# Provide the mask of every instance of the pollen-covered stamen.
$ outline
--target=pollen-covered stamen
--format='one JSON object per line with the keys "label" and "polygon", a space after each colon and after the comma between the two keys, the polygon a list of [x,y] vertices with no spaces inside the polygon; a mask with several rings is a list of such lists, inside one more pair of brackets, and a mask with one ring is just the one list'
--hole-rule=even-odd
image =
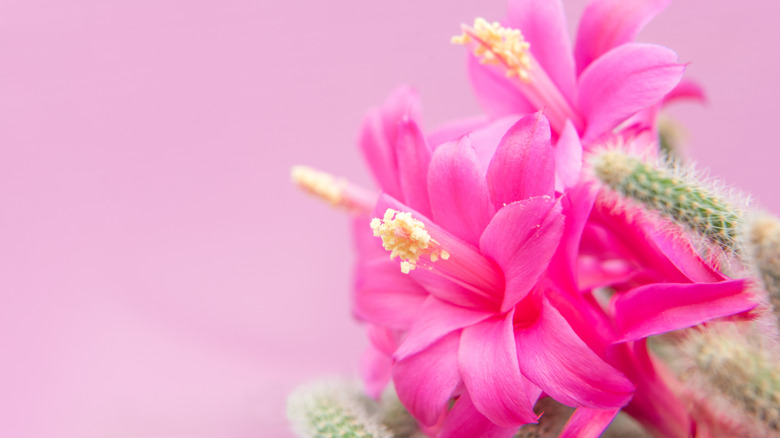
{"label": "pollen-covered stamen", "polygon": [[370,224],[375,236],[382,238],[384,248],[391,252],[391,258],[401,258],[401,269],[403,273],[408,273],[416,268],[418,262],[422,256],[427,256],[431,262],[435,262],[440,258],[445,260],[449,259],[449,253],[441,248],[438,242],[432,239],[430,235],[426,230],[424,223],[412,217],[411,213],[405,212],[399,212],[389,208],[382,219],[374,218]]}
{"label": "pollen-covered stamen", "polygon": [[316,170],[306,166],[294,166],[291,170],[291,180],[301,189],[329,203],[334,206],[345,208],[349,210],[361,213],[367,213],[372,210],[375,200],[375,196],[363,189],[351,184],[346,180],[341,178],[337,178],[330,174]]}
{"label": "pollen-covered stamen", "polygon": [[452,43],[466,45],[473,41],[477,43],[473,53],[484,64],[496,65],[500,63],[506,67],[506,76],[511,77],[516,76],[526,83],[530,80],[529,70],[531,69],[530,44],[524,39],[520,30],[502,27],[498,22],[491,23],[482,18],[476,18],[473,27],[462,25],[463,34],[452,38]]}
{"label": "pollen-covered stamen", "polygon": [[555,132],[561,132],[568,118],[579,132],[585,124],[531,53],[531,44],[525,40],[520,30],[505,27],[497,22],[489,22],[482,18],[476,18],[473,26],[462,25],[463,34],[452,38],[452,43],[473,47],[474,56],[483,64],[495,66],[503,72],[523,94],[538,110],[544,110]]}

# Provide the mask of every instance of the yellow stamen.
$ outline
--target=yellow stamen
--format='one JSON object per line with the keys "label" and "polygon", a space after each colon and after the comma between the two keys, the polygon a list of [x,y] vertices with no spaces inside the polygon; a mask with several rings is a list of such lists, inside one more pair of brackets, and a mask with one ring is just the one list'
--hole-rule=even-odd
{"label": "yellow stamen", "polygon": [[427,231],[423,222],[413,218],[410,212],[399,212],[392,209],[387,209],[382,219],[374,218],[370,224],[375,236],[382,239],[384,248],[391,252],[391,260],[397,257],[401,259],[401,271],[406,274],[415,269],[421,256],[426,255],[430,258],[431,262],[435,262],[440,258],[446,261],[449,257],[449,253],[441,248],[438,242],[433,239]]}
{"label": "yellow stamen", "polygon": [[525,82],[530,82],[529,71],[531,67],[530,45],[524,38],[519,30],[503,27],[497,22],[490,23],[482,18],[476,18],[473,27],[463,25],[463,34],[452,38],[451,43],[465,45],[474,42],[478,43],[473,53],[484,64],[495,65],[501,63],[506,66],[506,76],[511,77],[516,76]]}
{"label": "yellow stamen", "polygon": [[335,206],[343,205],[344,198],[343,197],[344,191],[347,185],[346,181],[342,179],[337,179],[332,175],[304,166],[294,166],[291,170],[291,177],[293,182],[303,190],[320,198]]}

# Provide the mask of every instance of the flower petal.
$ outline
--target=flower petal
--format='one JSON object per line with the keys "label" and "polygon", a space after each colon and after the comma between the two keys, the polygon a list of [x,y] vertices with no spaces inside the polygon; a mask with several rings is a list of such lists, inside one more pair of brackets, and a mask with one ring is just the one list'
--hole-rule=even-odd
{"label": "flower petal", "polygon": [[400,271],[397,261],[390,260],[386,253],[384,259],[375,261],[371,263],[360,263],[356,269],[356,275],[355,292],[353,298],[353,312],[358,319],[371,323],[395,329],[403,330],[407,329],[428,295],[425,289],[411,278]]}
{"label": "flower petal", "polygon": [[483,115],[468,118],[455,120],[436,127],[428,133],[427,138],[429,145],[434,149],[446,142],[458,140],[459,138],[468,133],[486,126],[489,122],[488,118]]}
{"label": "flower petal", "polygon": [[533,105],[526,99],[522,93],[506,76],[505,72],[495,66],[482,64],[475,56],[469,54],[467,62],[467,69],[471,83],[478,101],[490,118],[498,118],[508,115],[535,112]]}
{"label": "flower petal", "polygon": [[474,325],[464,328],[461,337],[459,352],[459,363],[462,379],[477,409],[494,423],[503,426],[516,426],[537,421],[538,416],[533,412],[533,407],[542,391],[521,374],[518,367],[517,350],[514,340],[513,327],[514,312],[510,311],[503,317],[491,318]]}
{"label": "flower petal", "polygon": [[556,250],[563,232],[564,223],[560,204],[550,197],[537,197],[507,205],[497,212],[480,239],[480,248],[482,253],[492,258],[503,270],[506,283],[501,312],[507,311],[525,297],[535,285],[540,276],[547,268],[551,258]]}
{"label": "flower petal", "polygon": [[373,109],[367,114],[362,123],[359,138],[359,146],[372,173],[379,186],[383,191],[399,199],[403,199],[397,173],[398,167],[395,145],[397,138],[398,123],[405,118],[419,121],[420,105],[419,98],[416,92],[408,87],[399,87],[388,98],[380,108]]}
{"label": "flower petal", "polygon": [[509,2],[507,25],[516,29],[520,29],[524,37],[530,44],[533,55],[564,96],[572,102],[574,96],[575,86],[574,61],[563,8],[560,0],[513,0]]}
{"label": "flower petal", "polygon": [[610,424],[620,411],[619,409],[605,410],[601,410],[585,408],[578,408],[572,415],[559,436],[559,438],[598,438]]}
{"label": "flower petal", "polygon": [[447,408],[447,404],[460,381],[460,376],[458,368],[458,349],[460,332],[453,332],[438,341],[419,353],[401,360],[396,363],[393,370],[393,380],[399,398],[412,415],[425,425],[433,425]]}
{"label": "flower petal", "polygon": [[640,339],[648,336],[688,327],[716,318],[740,313],[754,308],[757,303],[755,297],[747,291],[749,283],[745,280],[734,280],[715,283],[669,284],[654,284],[643,286],[615,296],[612,304],[615,316],[615,322],[620,336],[616,343]]}
{"label": "flower petal", "polygon": [[391,357],[372,345],[369,345],[362,356],[361,365],[361,372],[368,395],[376,399],[381,395],[384,389],[390,381],[392,373],[392,361]]}
{"label": "flower petal", "polygon": [[662,46],[647,44],[632,43],[620,46],[608,52],[591,64],[582,74],[579,81],[579,110],[588,122],[583,137],[583,143],[593,140],[610,131],[622,122],[640,110],[658,102],[679,83],[685,69],[685,65],[680,65],[674,52]]}
{"label": "flower petal", "polygon": [[659,13],[667,7],[671,0],[596,0],[590,2],[583,13],[579,26],[576,40],[575,55],[578,75],[584,70],[595,60],[615,47],[633,41],[641,29]]}
{"label": "flower petal", "polygon": [[476,154],[467,135],[457,142],[444,144],[435,151],[430,167],[427,184],[434,221],[458,237],[474,245],[478,244],[479,238],[495,211],[491,202],[483,172],[479,168]]}
{"label": "flower petal", "polygon": [[517,431],[518,427],[503,427],[494,423],[478,411],[470,398],[468,393],[464,393],[458,399],[448,414],[438,435],[439,438],[471,438],[475,437],[492,438],[510,438],[514,436]]}
{"label": "flower petal", "polygon": [[425,215],[430,216],[430,205],[428,197],[427,182],[426,176],[431,158],[431,151],[420,129],[415,121],[406,117],[399,122],[395,146],[398,163],[398,173],[400,186],[404,197],[405,203]]}
{"label": "flower petal", "polygon": [[505,204],[537,196],[552,195],[554,191],[555,167],[549,122],[541,112],[523,117],[505,133],[499,144],[487,170],[487,180],[492,201],[498,210]]}
{"label": "flower petal", "polygon": [[631,397],[633,386],[623,375],[596,355],[575,333],[558,311],[544,298],[541,303],[540,313],[537,321],[527,327],[514,329],[520,369],[526,377],[559,402],[574,407],[585,407],[599,409],[608,409],[624,406]]}
{"label": "flower petal", "polygon": [[556,190],[562,192],[574,186],[579,182],[582,165],[582,146],[577,131],[568,119],[554,149],[555,172],[556,178]]}
{"label": "flower petal", "polygon": [[420,311],[419,316],[412,324],[401,344],[394,355],[395,360],[402,360],[425,349],[438,340],[452,332],[479,322],[490,317],[491,313],[472,310],[448,304],[430,295],[425,301]]}

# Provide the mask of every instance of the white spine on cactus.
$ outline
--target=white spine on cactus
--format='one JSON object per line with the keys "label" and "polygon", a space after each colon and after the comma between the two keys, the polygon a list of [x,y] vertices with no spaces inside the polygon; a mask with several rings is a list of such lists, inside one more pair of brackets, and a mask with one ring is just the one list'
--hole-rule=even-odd
{"label": "white spine on cactus", "polygon": [[390,432],[381,424],[377,414],[377,406],[375,402],[364,395],[358,386],[348,382],[328,381],[302,386],[297,389],[289,396],[287,406],[287,414],[297,434],[303,438],[392,438]]}

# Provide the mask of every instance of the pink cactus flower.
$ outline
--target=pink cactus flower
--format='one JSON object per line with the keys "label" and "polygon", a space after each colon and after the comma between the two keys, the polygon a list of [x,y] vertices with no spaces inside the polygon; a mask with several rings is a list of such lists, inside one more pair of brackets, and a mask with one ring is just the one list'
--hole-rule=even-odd
{"label": "pink cactus flower", "polygon": [[[662,46],[632,42],[638,32],[657,14],[667,6],[670,0],[594,0],[589,3],[580,22],[575,47],[572,51],[561,2],[557,0],[510,0],[507,18],[500,24],[477,19],[473,26],[463,26],[463,35],[453,41],[475,48],[468,65],[472,84],[483,107],[492,117],[528,113],[544,109],[554,132],[560,134],[568,120],[576,129],[586,146],[599,137],[610,132],[632,116],[659,103],[681,80],[685,67],[679,64],[676,53]],[[687,94],[692,87],[684,86],[680,93]]]}
{"label": "pink cactus flower", "polygon": [[[568,172],[556,163],[548,120],[540,114],[503,119],[431,150],[414,119],[415,100],[409,91],[399,91],[383,108],[369,114],[362,137],[363,149],[379,183],[386,193],[380,197],[371,226],[379,239],[368,240],[366,222],[357,221],[359,256],[355,300],[355,315],[371,325],[369,331],[373,346],[366,358],[369,388],[377,392],[391,376],[401,400],[423,425],[434,427],[441,436],[480,436],[486,433],[511,436],[520,425],[537,421],[532,408],[542,392],[565,404],[613,414],[630,399],[633,385],[602,358],[570,326],[554,303],[566,300],[545,274],[562,236],[565,221],[560,193],[556,193],[556,179],[563,188]],[[402,262],[391,260],[381,244]],[[407,108],[405,115],[398,116],[397,108]],[[578,416],[593,421],[593,415]]]}

